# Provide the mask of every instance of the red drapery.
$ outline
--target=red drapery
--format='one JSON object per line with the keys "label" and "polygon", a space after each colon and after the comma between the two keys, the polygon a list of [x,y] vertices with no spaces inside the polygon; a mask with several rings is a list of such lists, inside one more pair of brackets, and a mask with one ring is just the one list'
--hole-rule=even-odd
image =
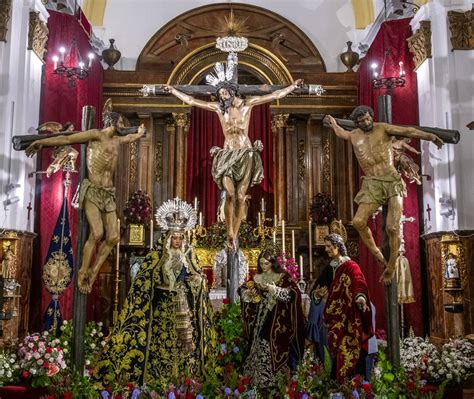
{"label": "red drapery", "polygon": [[[211,170],[212,166],[212,159],[208,151],[214,146],[223,147],[224,139],[223,132],[218,117],[215,113],[194,107],[191,113],[190,131],[188,136],[187,189],[187,200],[192,204],[196,196],[198,198],[205,225],[209,226],[217,220],[217,210],[219,203],[219,190],[212,178]],[[264,146],[263,152],[261,153],[264,170],[264,179],[261,184],[250,189],[251,202],[247,219],[255,223],[260,206],[261,198],[265,198],[267,215],[273,215],[273,186],[272,182],[273,164],[273,153],[270,109],[268,103],[253,108],[249,128],[249,137],[252,143],[256,140],[261,140]]]}
{"label": "red drapery", "polygon": [[[48,43],[48,50],[44,72],[43,89],[40,116],[40,122],[56,121],[63,123],[68,121],[72,122],[77,130],[81,129],[82,106],[91,105],[96,107],[96,122],[101,121],[102,89],[103,68],[96,58],[88,77],[83,81],[77,81],[75,88],[69,88],[66,79],[53,74],[53,63],[51,59],[54,54],[58,55],[59,47],[64,46],[68,52],[73,40],[77,42],[78,52],[87,66],[87,54],[94,51],[90,46],[88,36],[75,16],[50,11],[50,17],[48,21],[49,36]],[[63,174],[59,172],[49,178],[43,177],[37,191],[39,198],[36,214],[39,238],[39,254],[35,254],[33,268],[32,299],[30,325],[33,330],[40,330],[42,326],[42,316],[50,300],[51,296],[41,284],[41,271],[47,255],[48,248],[54,228],[61,207],[64,192],[63,179]],[[73,174],[68,200],[70,220],[70,225],[74,252],[76,247],[78,220],[78,211],[71,208],[71,201],[77,187],[78,181],[78,174]],[[73,282],[60,297],[60,302],[63,318],[69,320],[72,316],[72,304]],[[50,163],[52,150],[46,149],[41,152],[41,170],[45,170]],[[41,296],[41,301],[36,300]]]}
{"label": "red drapery", "polygon": [[[390,55],[387,59],[383,76],[398,76],[399,67],[398,62],[403,61],[406,73],[406,84],[404,88],[393,89],[392,104],[393,123],[403,125],[418,125],[418,110],[417,87],[415,68],[406,40],[412,33],[409,23],[411,19],[401,19],[383,23],[366,56],[361,63],[358,71],[359,77],[359,104],[371,106],[374,110],[376,119],[378,114],[378,107],[377,100],[378,96],[385,93],[372,89],[372,71],[370,67],[372,62],[377,62],[380,66],[384,57],[385,50],[390,50]],[[406,255],[410,263],[416,302],[404,306],[405,316],[405,326],[412,326],[416,335],[423,335],[423,329],[421,285],[418,197],[421,189],[415,184],[409,184],[407,181],[408,195],[404,202],[404,213],[406,217],[415,217],[415,222],[404,224]],[[360,265],[367,278],[372,300],[377,308],[377,328],[385,328],[384,311],[384,288],[378,280],[382,271],[363,243],[360,244]],[[382,242],[381,221],[379,215],[375,220],[369,220],[369,226],[372,230],[378,244]],[[412,144],[419,149],[419,144],[412,140]]]}

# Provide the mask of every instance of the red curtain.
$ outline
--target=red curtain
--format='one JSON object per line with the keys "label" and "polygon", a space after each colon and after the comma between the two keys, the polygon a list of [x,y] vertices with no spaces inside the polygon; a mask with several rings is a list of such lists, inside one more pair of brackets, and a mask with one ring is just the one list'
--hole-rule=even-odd
{"label": "red curtain", "polygon": [[[200,210],[203,214],[204,224],[208,226],[217,221],[217,210],[219,202],[219,190],[212,178],[211,170],[212,166],[212,159],[208,151],[214,146],[223,147],[224,139],[222,129],[218,117],[215,113],[194,107],[191,113],[191,120],[188,138],[187,187],[187,201],[193,203],[195,197],[199,199]],[[265,198],[267,215],[273,215],[273,185],[272,181],[273,165],[273,153],[270,109],[268,103],[253,108],[249,128],[249,137],[252,143],[256,140],[262,140],[264,148],[261,154],[264,170],[264,179],[261,184],[250,189],[251,203],[247,219],[255,224],[260,206],[261,198]]]}
{"label": "red curtain", "polygon": [[[403,125],[418,125],[418,108],[416,75],[413,61],[408,49],[407,40],[412,34],[411,28],[409,24],[410,19],[401,19],[383,23],[367,54],[361,63],[358,71],[359,77],[359,104],[371,106],[374,110],[376,119],[378,114],[377,97],[385,92],[372,89],[372,72],[370,65],[374,62],[381,66],[385,50],[390,50],[390,55],[387,59],[384,71],[384,76],[397,76],[399,69],[398,61],[403,61],[406,74],[406,87],[393,89],[392,104],[393,123]],[[418,200],[421,190],[419,186],[407,183],[408,195],[404,202],[404,213],[406,217],[414,216],[415,222],[404,224],[406,255],[410,263],[416,302],[412,304],[404,305],[405,317],[405,326],[412,327],[416,335],[423,335],[420,257],[419,238],[419,223]],[[377,328],[385,328],[384,311],[384,290],[382,284],[378,281],[381,273],[380,268],[363,243],[360,244],[360,265],[367,278],[372,299],[377,309]],[[369,220],[369,226],[373,232],[379,245],[382,240],[381,224],[380,215],[374,220]],[[419,144],[412,139],[412,145],[419,148]]]}
{"label": "red curtain", "polygon": [[[43,87],[40,116],[40,122],[56,121],[63,123],[69,121],[73,123],[76,130],[81,130],[82,106],[91,105],[96,107],[96,118],[97,126],[101,118],[102,94],[102,81],[103,69],[97,57],[93,62],[89,76],[83,81],[77,81],[75,88],[69,88],[66,79],[53,74],[53,67],[52,56],[59,54],[58,49],[63,45],[68,53],[72,40],[76,41],[79,54],[84,62],[88,63],[88,54],[94,51],[89,43],[89,37],[75,16],[51,11],[47,26],[49,30],[48,49],[44,70]],[[35,330],[42,329],[42,316],[50,300],[51,296],[42,285],[41,278],[41,271],[46,259],[48,248],[61,206],[64,192],[63,179],[63,174],[59,172],[49,178],[43,177],[37,191],[37,195],[36,224],[39,228],[39,254],[35,254],[33,268],[32,300],[30,323],[31,328]],[[71,201],[77,187],[78,181],[78,175],[73,173],[68,199],[71,231],[74,251],[76,247],[78,220],[78,211],[71,208]],[[72,304],[73,282],[60,297],[60,302],[63,318],[69,320],[72,316]],[[52,149],[44,149],[40,156],[40,170],[45,170],[51,162]],[[41,301],[36,300],[41,296]]]}

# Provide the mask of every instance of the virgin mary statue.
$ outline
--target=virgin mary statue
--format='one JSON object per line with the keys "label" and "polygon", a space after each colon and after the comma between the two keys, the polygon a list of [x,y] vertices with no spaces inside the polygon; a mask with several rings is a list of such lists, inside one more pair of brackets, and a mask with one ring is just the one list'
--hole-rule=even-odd
{"label": "virgin mary statue", "polygon": [[176,198],[165,203],[159,208],[156,214],[157,221],[161,228],[167,231],[161,256],[157,251],[151,251],[144,260],[131,287],[117,322],[115,325],[98,364],[98,373],[106,383],[122,376],[132,383],[154,385],[176,381],[183,375],[204,375],[206,361],[212,356],[216,347],[216,336],[213,324],[206,277],[200,267],[189,242],[187,233],[196,225],[196,213],[190,204]]}

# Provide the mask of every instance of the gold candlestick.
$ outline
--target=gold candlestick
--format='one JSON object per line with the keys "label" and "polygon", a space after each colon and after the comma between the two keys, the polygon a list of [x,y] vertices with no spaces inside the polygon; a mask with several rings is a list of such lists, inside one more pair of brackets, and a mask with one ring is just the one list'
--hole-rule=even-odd
{"label": "gold candlestick", "polygon": [[[116,246],[116,264],[115,289],[114,306],[113,317],[113,321],[114,325],[117,322],[118,318],[118,301],[119,303],[118,297],[119,293],[120,271],[120,239]],[[117,226],[119,234],[120,236],[120,219],[117,219]]]}

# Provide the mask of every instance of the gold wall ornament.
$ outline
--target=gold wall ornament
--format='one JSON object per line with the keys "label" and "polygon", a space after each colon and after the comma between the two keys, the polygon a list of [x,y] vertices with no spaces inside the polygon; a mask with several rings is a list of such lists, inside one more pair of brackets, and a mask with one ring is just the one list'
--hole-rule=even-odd
{"label": "gold wall ornament", "polygon": [[289,114],[274,114],[272,115],[271,124],[271,128],[273,132],[275,132],[279,129],[285,128],[287,126],[287,122],[289,117]]}
{"label": "gold wall ornament", "polygon": [[10,11],[11,13],[11,0],[0,0],[0,41],[6,42],[6,38],[8,30],[8,24],[11,18]]}
{"label": "gold wall ornament", "polygon": [[71,280],[71,273],[72,269],[67,259],[67,255],[61,251],[53,252],[43,268],[42,278],[43,282],[50,293],[59,295],[64,291]]}
{"label": "gold wall ornament", "polygon": [[428,58],[432,58],[431,31],[431,21],[421,21],[419,29],[412,36],[407,39],[408,43],[409,51],[413,54],[413,58],[416,69]]}
{"label": "gold wall ornament", "polygon": [[49,31],[46,24],[41,20],[39,16],[39,12],[31,11],[30,10],[29,17],[28,46],[28,50],[32,50],[44,64],[44,55],[46,51],[46,45],[48,38]]}
{"label": "gold wall ornament", "polygon": [[155,181],[157,182],[161,182],[163,177],[163,144],[161,140],[157,140],[155,144],[154,159],[154,171]]}
{"label": "gold wall ornament", "polygon": [[454,11],[448,11],[448,24],[451,34],[451,38],[452,50],[470,50],[474,49],[474,4],[472,9],[466,12]]}
{"label": "gold wall ornament", "polygon": [[172,114],[174,122],[177,127],[181,127],[186,128],[189,122],[189,114],[187,113],[177,113],[173,112]]}
{"label": "gold wall ornament", "polygon": [[300,181],[303,181],[305,177],[306,171],[306,166],[305,157],[306,153],[305,148],[305,141],[303,140],[299,140],[298,145],[297,155],[298,171],[298,177]]}
{"label": "gold wall ornament", "polygon": [[128,227],[129,231],[128,238],[129,238],[128,243],[130,245],[144,245],[145,241],[145,234],[144,225],[140,224],[129,224]]}
{"label": "gold wall ornament", "polygon": [[137,180],[138,155],[138,147],[137,142],[133,142],[129,144],[130,148],[130,154],[129,158],[130,166],[130,182],[134,184]]}

